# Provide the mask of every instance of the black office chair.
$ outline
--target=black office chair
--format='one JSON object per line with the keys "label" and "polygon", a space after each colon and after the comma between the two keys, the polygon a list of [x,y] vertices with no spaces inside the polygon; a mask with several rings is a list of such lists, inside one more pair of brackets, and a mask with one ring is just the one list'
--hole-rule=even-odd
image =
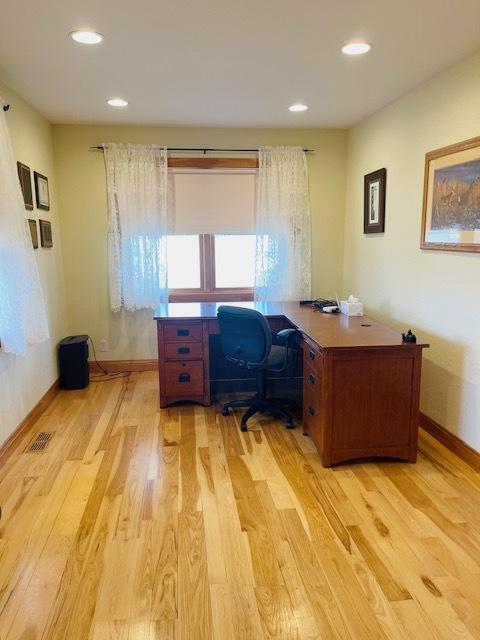
{"label": "black office chair", "polygon": [[225,357],[239,367],[257,371],[257,391],[255,396],[249,398],[228,402],[223,405],[222,412],[224,416],[229,415],[229,409],[239,407],[249,407],[241,419],[241,430],[246,432],[248,419],[256,413],[267,411],[284,419],[287,428],[293,428],[292,416],[281,407],[294,405],[295,401],[284,399],[267,399],[266,388],[266,371],[279,372],[284,371],[293,364],[296,338],[299,332],[294,329],[286,329],[274,334],[274,341],[280,344],[272,344],[272,333],[266,318],[256,310],[232,306],[223,305],[218,308],[217,316],[220,327],[221,346]]}

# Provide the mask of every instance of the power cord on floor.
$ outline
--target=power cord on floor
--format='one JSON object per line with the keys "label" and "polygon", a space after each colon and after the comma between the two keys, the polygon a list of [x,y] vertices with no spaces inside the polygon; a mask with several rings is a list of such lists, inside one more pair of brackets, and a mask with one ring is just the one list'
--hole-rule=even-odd
{"label": "power cord on floor", "polygon": [[92,348],[95,363],[102,373],[92,374],[90,376],[90,382],[100,382],[104,381],[113,380],[120,378],[128,377],[131,372],[127,371],[122,371],[113,373],[109,373],[100,363],[97,358],[96,352],[93,340],[90,336],[87,336]]}

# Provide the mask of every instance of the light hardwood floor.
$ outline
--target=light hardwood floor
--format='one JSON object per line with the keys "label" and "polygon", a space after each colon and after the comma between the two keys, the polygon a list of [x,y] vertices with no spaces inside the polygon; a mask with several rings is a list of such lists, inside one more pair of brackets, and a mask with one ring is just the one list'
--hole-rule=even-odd
{"label": "light hardwood floor", "polygon": [[[86,391],[60,393],[16,451],[0,464],[0,503],[3,509],[0,542],[0,640],[50,640],[259,639],[431,639],[480,638],[480,476],[429,437],[422,434],[419,463],[367,463],[323,469],[310,441],[297,429],[292,432],[266,417],[252,423],[250,432],[240,433],[236,417],[223,418],[212,409],[192,406],[159,410],[156,373],[132,373],[128,379],[91,384]],[[47,449],[41,453],[24,453],[34,433],[54,432]]]}

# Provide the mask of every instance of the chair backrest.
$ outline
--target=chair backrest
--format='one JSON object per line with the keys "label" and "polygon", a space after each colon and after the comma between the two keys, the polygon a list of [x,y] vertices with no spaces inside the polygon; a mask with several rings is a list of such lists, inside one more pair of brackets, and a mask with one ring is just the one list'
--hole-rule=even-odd
{"label": "chair backrest", "polygon": [[267,359],[271,349],[272,335],[270,327],[265,317],[256,310],[232,306],[223,305],[218,308],[217,315],[220,327],[220,334],[222,350],[227,359],[242,366],[249,365],[261,365]]}

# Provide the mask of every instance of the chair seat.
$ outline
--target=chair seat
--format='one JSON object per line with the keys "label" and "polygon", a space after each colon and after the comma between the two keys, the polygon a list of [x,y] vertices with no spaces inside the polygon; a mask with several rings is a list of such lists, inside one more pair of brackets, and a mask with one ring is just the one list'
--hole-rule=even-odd
{"label": "chair seat", "polygon": [[271,350],[264,368],[274,368],[272,369],[280,368],[283,366],[286,355],[286,348],[282,346],[276,345],[272,345]]}
{"label": "chair seat", "polygon": [[[286,348],[282,346],[272,345],[270,353],[266,362],[262,366],[261,368],[267,370],[272,370],[283,369],[284,364],[286,355]],[[249,365],[248,368],[255,370],[259,367],[254,365]]]}

